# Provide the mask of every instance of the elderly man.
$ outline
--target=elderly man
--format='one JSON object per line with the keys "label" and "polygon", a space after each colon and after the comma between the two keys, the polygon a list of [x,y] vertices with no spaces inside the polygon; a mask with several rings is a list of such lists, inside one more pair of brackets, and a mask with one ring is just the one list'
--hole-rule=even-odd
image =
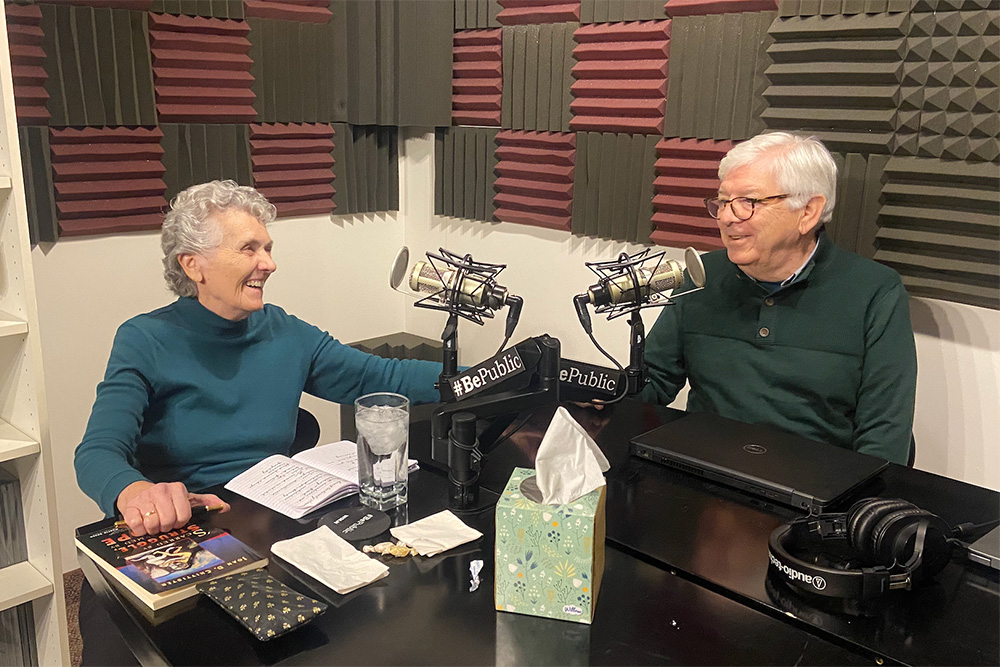
{"label": "elderly man", "polygon": [[827,149],[817,140],[779,132],[759,135],[733,148],[719,164],[719,197],[705,200],[709,213],[717,220],[725,249],[703,256],[708,280],[704,290],[663,309],[648,337],[645,354],[650,380],[641,397],[664,405],[672,402],[687,380],[690,384],[687,410],[713,412],[732,419],[769,425],[905,465],[909,456],[915,396],[916,356],[906,293],[896,271],[837,247],[822,231],[834,209],[837,169]]}

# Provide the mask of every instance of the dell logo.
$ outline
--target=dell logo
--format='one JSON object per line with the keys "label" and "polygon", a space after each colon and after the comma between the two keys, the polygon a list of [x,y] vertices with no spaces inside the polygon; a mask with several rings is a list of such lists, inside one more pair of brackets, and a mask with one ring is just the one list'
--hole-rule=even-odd
{"label": "dell logo", "polygon": [[751,454],[763,454],[767,452],[766,448],[761,445],[755,443],[751,443],[744,446],[743,450]]}

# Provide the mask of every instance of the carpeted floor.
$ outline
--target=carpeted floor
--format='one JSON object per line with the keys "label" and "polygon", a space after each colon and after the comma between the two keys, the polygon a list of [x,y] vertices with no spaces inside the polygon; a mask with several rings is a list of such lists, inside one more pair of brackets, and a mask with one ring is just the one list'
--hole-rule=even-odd
{"label": "carpeted floor", "polygon": [[80,589],[84,576],[80,568],[63,574],[69,641],[69,648],[72,667],[79,667],[81,663],[82,645],[82,640],[79,629],[78,614]]}

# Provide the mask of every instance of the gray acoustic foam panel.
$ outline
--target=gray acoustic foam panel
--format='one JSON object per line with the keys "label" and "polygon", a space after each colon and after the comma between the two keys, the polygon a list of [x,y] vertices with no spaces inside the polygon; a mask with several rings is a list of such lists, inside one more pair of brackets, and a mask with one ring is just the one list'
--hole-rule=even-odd
{"label": "gray acoustic foam panel", "polygon": [[503,80],[502,71],[502,30],[498,28],[457,31],[454,35],[452,98],[452,123],[456,125],[489,126],[499,126],[501,121]]}
{"label": "gray acoustic foam panel", "polygon": [[497,129],[493,128],[451,127],[437,129],[435,147],[435,214],[481,221],[493,221],[495,208],[493,199],[496,176],[495,170],[498,160],[495,152]]}
{"label": "gray acoustic foam panel", "polygon": [[520,25],[503,28],[503,85],[501,126],[508,129],[535,131],[569,131],[572,73],[574,61],[572,53],[574,46],[573,33],[578,24],[566,23],[536,25]]}
{"label": "gray acoustic foam panel", "polygon": [[886,164],[881,207],[879,211],[875,259],[898,270],[909,292],[914,295],[942,299],[1000,310],[1000,170],[995,163],[968,163],[916,157],[892,157]]}
{"label": "gray acoustic foam panel", "polygon": [[332,125],[334,130],[334,189],[335,213],[341,215],[398,210],[399,192],[397,127],[356,126],[336,123]]}
{"label": "gray acoustic foam panel", "polygon": [[117,126],[156,125],[157,119],[148,40],[147,13],[130,10],[59,5],[39,4],[42,11],[43,48],[46,54],[45,67],[48,76],[45,86],[49,94],[48,107],[51,126]]}
{"label": "gray acoustic foam panel", "polygon": [[658,137],[649,135],[581,132],[577,134],[574,176],[572,230],[573,235],[644,244],[649,243],[652,208],[652,185]]}
{"label": "gray acoustic foam panel", "polygon": [[670,137],[724,140],[743,140],[755,135],[765,128],[760,117],[766,106],[763,95],[768,83],[763,73],[772,65],[769,50],[773,40],[768,34],[768,29],[776,15],[772,12],[750,12],[737,14],[718,14],[703,16],[682,16],[672,20],[669,75],[663,136]]}
{"label": "gray acoustic foam panel", "polygon": [[740,13],[762,11],[773,11],[777,9],[778,0],[666,0],[666,13],[672,17],[696,15],[705,15],[729,13]]}
{"label": "gray acoustic foam panel", "polygon": [[528,132],[504,130],[496,134],[497,156],[495,191],[495,216],[498,220],[567,231],[571,229],[571,219],[574,189],[574,170],[576,133]]}
{"label": "gray acoustic foam panel", "polygon": [[580,7],[580,23],[594,23],[655,20],[668,18],[665,12],[664,0],[581,0]]}
{"label": "gray acoustic foam panel", "polygon": [[[894,155],[912,155],[958,159],[978,162],[995,161],[1000,157],[1000,55],[1000,2],[993,0],[970,1],[957,0],[951,3],[920,3],[913,9],[906,41],[896,134],[892,146]],[[964,11],[955,11],[954,6],[965,7]]]}
{"label": "gray acoustic foam panel", "polygon": [[29,228],[29,236],[31,244],[42,242],[55,242],[59,235],[51,166],[48,127],[19,127],[18,131]]}
{"label": "gray acoustic foam panel", "polygon": [[177,15],[197,16],[208,18],[234,19],[239,20],[244,19],[244,7],[243,0],[152,0],[150,4],[150,11],[154,13],[163,13]]}
{"label": "gray acoustic foam panel", "polygon": [[164,150],[162,161],[165,171],[163,178],[166,184],[166,198],[169,202],[178,192],[192,185],[218,179],[231,179],[242,185],[253,185],[249,140],[249,126],[244,124],[176,124],[166,123],[159,126],[163,133],[162,143]]}
{"label": "gray acoustic foam panel", "polygon": [[831,222],[826,224],[826,231],[830,238],[840,246],[869,258],[873,258],[875,251],[875,236],[884,169],[890,156],[879,154],[866,155],[855,153],[841,154],[833,153],[838,169],[838,178],[835,206]]}
{"label": "gray acoustic foam panel", "polygon": [[980,9],[987,8],[996,0],[825,0],[779,0],[779,14],[784,17],[795,16],[872,14],[890,12],[906,12],[919,7],[941,9]]}
{"label": "gray acoustic foam panel", "polygon": [[767,51],[774,63],[765,71],[770,84],[764,94],[770,106],[761,115],[768,129],[806,132],[817,136],[833,151],[869,153],[887,153],[891,147],[896,117],[896,98],[901,80],[901,57],[905,44],[908,15],[883,13],[870,15],[793,17],[777,19],[769,30],[774,42]]}
{"label": "gray acoustic foam panel", "polygon": [[459,30],[499,27],[501,25],[497,17],[500,10],[500,6],[497,0],[454,0],[454,29]]}

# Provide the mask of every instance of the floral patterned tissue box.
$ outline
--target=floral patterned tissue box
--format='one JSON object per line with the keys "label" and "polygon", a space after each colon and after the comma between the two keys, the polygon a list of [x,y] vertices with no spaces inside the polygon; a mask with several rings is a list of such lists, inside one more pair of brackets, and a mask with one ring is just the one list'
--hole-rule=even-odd
{"label": "floral patterned tissue box", "polygon": [[545,505],[530,498],[540,499],[532,469],[515,468],[496,507],[496,526],[495,601],[498,610],[585,623],[591,623],[604,566],[605,515],[605,485],[566,505]]}

